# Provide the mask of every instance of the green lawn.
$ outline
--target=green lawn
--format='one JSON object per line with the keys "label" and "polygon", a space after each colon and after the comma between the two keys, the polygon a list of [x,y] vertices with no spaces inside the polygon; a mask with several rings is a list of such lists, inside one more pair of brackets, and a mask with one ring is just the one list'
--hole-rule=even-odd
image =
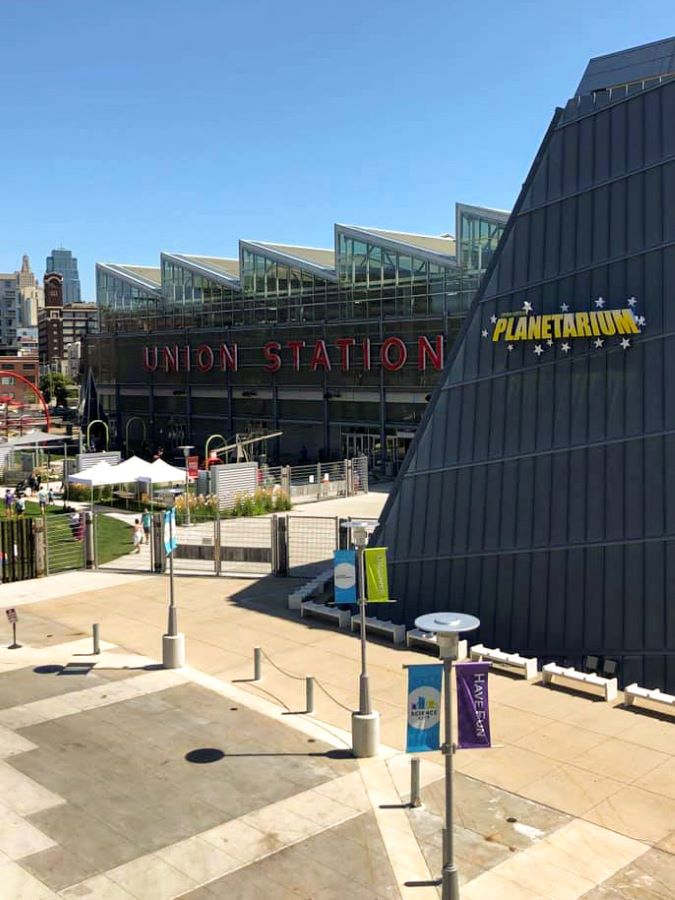
{"label": "green lawn", "polygon": [[[73,536],[69,523],[69,513],[64,513],[61,506],[52,506],[47,508],[47,530],[49,565],[49,574],[76,568],[82,568],[84,563],[84,551],[83,542],[78,540]],[[97,518],[97,555],[99,565],[105,563],[130,552],[133,548],[132,527],[118,520],[98,513]],[[39,504],[29,500],[26,504],[26,515],[36,517],[41,516]]]}

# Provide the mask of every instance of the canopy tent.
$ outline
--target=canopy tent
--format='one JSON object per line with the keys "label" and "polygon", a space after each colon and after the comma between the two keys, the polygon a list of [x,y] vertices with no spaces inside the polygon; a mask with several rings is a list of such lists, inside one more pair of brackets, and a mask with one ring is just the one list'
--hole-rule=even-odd
{"label": "canopy tent", "polygon": [[128,459],[110,468],[117,479],[111,483],[118,484],[125,484],[137,481],[140,478],[147,478],[151,477],[152,465],[148,462],[136,456],[133,456]]}
{"label": "canopy tent", "polygon": [[117,467],[111,466],[104,460],[77,473],[72,474],[68,476],[68,481],[71,483],[90,486],[91,488],[105,486],[119,483],[116,476],[111,475]]}
{"label": "canopy tent", "polygon": [[177,482],[184,482],[186,477],[186,469],[171,465],[159,457],[149,466],[152,471],[152,476],[142,476],[149,479],[153,484],[163,484]]}

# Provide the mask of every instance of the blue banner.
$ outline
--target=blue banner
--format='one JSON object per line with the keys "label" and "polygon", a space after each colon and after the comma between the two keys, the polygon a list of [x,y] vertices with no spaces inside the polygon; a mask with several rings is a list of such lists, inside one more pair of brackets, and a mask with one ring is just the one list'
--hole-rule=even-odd
{"label": "blue banner", "polygon": [[163,537],[166,554],[169,555],[177,548],[178,544],[176,533],[176,522],[175,509],[171,508],[164,511],[164,522]]}
{"label": "blue banner", "polygon": [[440,730],[441,696],[443,666],[438,664],[408,666],[407,729],[406,752],[412,753],[440,749]]}
{"label": "blue banner", "polygon": [[334,555],[334,598],[336,604],[357,604],[356,577],[356,550],[335,550]]}

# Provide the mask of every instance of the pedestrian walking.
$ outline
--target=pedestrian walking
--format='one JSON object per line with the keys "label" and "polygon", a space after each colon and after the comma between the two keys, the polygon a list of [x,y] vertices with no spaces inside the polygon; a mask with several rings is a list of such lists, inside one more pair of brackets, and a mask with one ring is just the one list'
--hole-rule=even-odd
{"label": "pedestrian walking", "polygon": [[13,502],[14,498],[10,489],[6,489],[4,497],[5,509],[5,513],[6,517],[11,517]]}
{"label": "pedestrian walking", "polygon": [[22,516],[25,511],[25,499],[21,496],[17,496],[15,502],[15,510],[17,517]]}
{"label": "pedestrian walking", "polygon": [[150,541],[152,518],[151,514],[147,508],[143,511],[142,520],[142,525],[145,541],[147,545]]}
{"label": "pedestrian walking", "polygon": [[47,493],[43,487],[41,487],[38,492],[38,500],[41,514],[45,515],[46,511],[47,499]]}
{"label": "pedestrian walking", "polygon": [[53,505],[54,503],[54,493],[52,488],[50,487],[47,494],[47,501],[49,505]]}
{"label": "pedestrian walking", "polygon": [[143,541],[143,529],[141,525],[140,520],[137,518],[134,523],[133,534],[133,542],[135,550],[131,552],[134,552],[140,555],[141,544]]}

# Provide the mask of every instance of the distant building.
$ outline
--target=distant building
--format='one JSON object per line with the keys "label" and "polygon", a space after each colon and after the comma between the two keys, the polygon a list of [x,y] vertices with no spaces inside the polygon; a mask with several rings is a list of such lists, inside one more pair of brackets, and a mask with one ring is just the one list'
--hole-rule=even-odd
{"label": "distant building", "polygon": [[64,353],[62,320],[63,310],[63,278],[61,274],[52,272],[44,276],[44,308],[39,312],[38,323],[39,355],[41,363],[49,363],[55,360],[62,360]]}
{"label": "distant building", "polygon": [[51,255],[46,258],[46,275],[57,273],[63,277],[63,287],[62,291],[63,303],[68,304],[81,302],[81,293],[77,259],[73,256],[71,251],[63,248],[59,248],[52,251]]}
{"label": "distant building", "polygon": [[72,344],[79,342],[80,338],[96,331],[98,311],[95,303],[64,303],[62,293],[64,281],[62,275],[50,272],[45,278],[45,304],[39,314],[38,335],[40,362],[67,375],[69,353],[67,348]]}
{"label": "distant building", "polygon": [[39,362],[37,354],[22,356],[0,356],[0,404],[32,404],[36,402],[35,396],[28,386],[22,383],[19,379],[15,379],[11,373],[21,375],[37,387],[39,383]]}
{"label": "distant building", "polygon": [[16,349],[17,329],[20,324],[20,302],[19,283],[16,273],[0,273],[0,347],[6,350]]}
{"label": "distant building", "polygon": [[38,316],[38,310],[44,305],[44,295],[43,288],[30,267],[29,256],[23,255],[21,270],[16,273],[20,298],[20,323],[23,328],[37,328]]}
{"label": "distant building", "polygon": [[78,380],[80,373],[80,365],[82,353],[82,342],[79,340],[67,344],[65,351],[66,357],[65,364],[66,362],[65,374],[74,381]]}

